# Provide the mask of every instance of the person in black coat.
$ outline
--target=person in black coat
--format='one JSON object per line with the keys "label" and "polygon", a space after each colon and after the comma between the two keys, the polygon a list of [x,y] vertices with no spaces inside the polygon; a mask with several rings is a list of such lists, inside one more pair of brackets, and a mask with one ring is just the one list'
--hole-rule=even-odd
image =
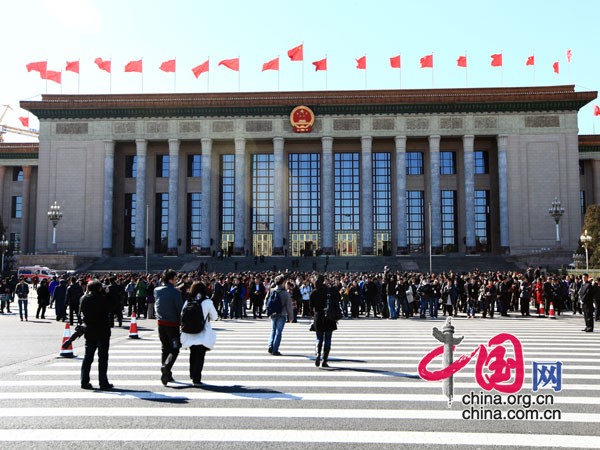
{"label": "person in black coat", "polygon": [[85,294],[82,286],[83,282],[78,283],[76,277],[71,277],[71,284],[67,287],[66,292],[66,302],[69,308],[69,322],[70,326],[74,326],[74,319],[77,318],[77,322],[79,322],[79,304],[81,297]]}
{"label": "person in black coat", "polygon": [[592,282],[593,280],[587,276],[589,275],[585,273],[582,276],[582,284],[578,292],[579,300],[582,305],[583,312],[585,323],[585,328],[581,331],[589,332],[593,332],[594,328],[594,303],[593,305],[595,287]]}
{"label": "person in black coat", "polygon": [[80,312],[82,320],[85,326],[85,355],[82,363],[81,372],[81,389],[94,389],[90,382],[90,371],[96,350],[98,350],[98,360],[99,382],[101,390],[109,390],[113,388],[113,385],[109,383],[107,376],[109,349],[111,330],[110,314],[114,309],[109,297],[103,292],[103,286],[99,280],[94,279],[88,283],[86,294],[81,297],[80,304]]}
{"label": "person in black coat", "polygon": [[36,315],[36,319],[41,317],[41,319],[45,319],[45,315],[46,309],[50,302],[50,295],[48,287],[48,283],[46,279],[43,279],[37,289],[38,307]]}
{"label": "person in black coat", "polygon": [[330,294],[328,286],[323,275],[319,275],[315,282],[315,289],[311,292],[309,304],[313,315],[313,324],[310,328],[316,332],[316,353],[315,366],[328,367],[328,359],[331,347],[332,334],[337,328],[337,322],[326,318],[325,313],[325,309],[327,305],[328,299],[339,307],[339,302],[334,296]]}

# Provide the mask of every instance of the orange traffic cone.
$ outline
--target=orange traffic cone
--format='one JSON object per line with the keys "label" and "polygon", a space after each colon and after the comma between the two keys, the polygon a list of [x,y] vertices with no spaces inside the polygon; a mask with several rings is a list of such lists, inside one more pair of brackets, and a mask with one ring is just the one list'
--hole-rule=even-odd
{"label": "orange traffic cone", "polygon": [[65,350],[62,346],[66,341],[68,341],[71,336],[71,332],[69,323],[66,323],[61,344],[60,352],[59,356],[61,357],[68,358],[74,358],[73,347],[71,343]]}
{"label": "orange traffic cone", "polygon": [[549,308],[549,318],[552,319],[556,319],[555,312],[555,310],[552,302],[551,301]]}
{"label": "orange traffic cone", "polygon": [[130,324],[129,333],[129,338],[135,339],[139,339],[138,332],[137,321],[135,312],[132,312],[131,320]]}
{"label": "orange traffic cone", "polygon": [[545,303],[541,302],[539,308],[538,318],[539,317],[545,317],[545,311],[544,304]]}

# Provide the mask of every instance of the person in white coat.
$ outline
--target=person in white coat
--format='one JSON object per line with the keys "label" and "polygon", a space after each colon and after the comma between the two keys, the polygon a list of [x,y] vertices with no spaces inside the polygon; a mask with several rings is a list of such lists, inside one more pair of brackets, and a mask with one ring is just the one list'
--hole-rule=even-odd
{"label": "person in white coat", "polygon": [[[216,342],[216,333],[212,328],[210,322],[218,319],[218,314],[214,306],[212,300],[207,296],[208,292],[206,287],[203,282],[196,281],[191,286],[189,292],[189,299],[202,300],[201,306],[205,319],[204,329],[199,333],[194,334],[182,332],[180,337],[182,348],[190,348],[190,377],[195,387],[202,385],[201,378],[205,357],[206,351],[212,350]],[[182,308],[185,309],[186,305]]]}

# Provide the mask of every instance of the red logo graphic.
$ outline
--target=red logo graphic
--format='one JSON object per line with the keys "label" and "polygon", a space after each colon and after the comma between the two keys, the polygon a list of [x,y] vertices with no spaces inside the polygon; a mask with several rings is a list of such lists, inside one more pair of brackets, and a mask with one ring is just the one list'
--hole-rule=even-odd
{"label": "red logo graphic", "polygon": [[315,116],[312,110],[305,106],[296,106],[292,111],[290,115],[290,122],[293,128],[294,132],[299,133],[304,133],[311,132],[315,120]]}
{"label": "red logo graphic", "polygon": [[[496,390],[505,394],[513,394],[518,392],[522,387],[524,380],[524,357],[520,340],[513,335],[506,333],[501,333],[489,339],[487,347],[483,344],[478,345],[470,354],[465,354],[441,370],[431,371],[427,368],[431,361],[444,354],[445,345],[440,345],[423,357],[418,366],[418,372],[421,378],[427,381],[437,381],[449,378],[464,368],[478,352],[475,369],[475,378],[480,387],[487,391]],[[507,356],[512,347],[512,356]],[[452,353],[457,346],[452,345]]]}

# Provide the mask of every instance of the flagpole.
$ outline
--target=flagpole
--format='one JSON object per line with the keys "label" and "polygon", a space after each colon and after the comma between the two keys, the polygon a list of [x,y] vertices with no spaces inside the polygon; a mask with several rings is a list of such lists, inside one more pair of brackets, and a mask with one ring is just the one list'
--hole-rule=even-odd
{"label": "flagpole", "polygon": [[[210,70],[207,70],[207,94],[209,91],[209,84],[210,74]],[[210,69],[210,55],[207,60],[208,64],[208,68]]]}
{"label": "flagpole", "polygon": [[504,68],[503,59],[503,52],[502,49],[500,54],[502,59],[501,74],[501,86],[504,87],[503,80],[503,72]]}
{"label": "flagpole", "polygon": [[465,52],[465,58],[466,62],[465,71],[465,87],[468,87],[468,55],[466,50]]}
{"label": "flagpole", "polygon": [[[325,88],[326,92],[328,89],[328,70],[325,70],[326,74],[325,75],[326,79]],[[326,53],[325,58],[325,60],[326,62],[328,57]]]}
{"label": "flagpole", "polygon": [[176,66],[177,68],[176,63],[176,59],[175,57],[175,62],[174,79],[174,93],[176,93]]}
{"label": "flagpole", "polygon": [[143,82],[143,56],[140,61],[142,62],[142,69],[140,73],[141,77],[141,91],[142,95],[144,93]]}
{"label": "flagpole", "polygon": [[365,90],[367,90],[367,55],[365,52],[365,74],[364,78],[365,84]]}
{"label": "flagpole", "polygon": [[112,94],[112,58],[109,60],[111,61],[111,65],[110,69],[111,69],[109,73],[109,93]]}
{"label": "flagpole", "polygon": [[434,53],[433,52],[431,53],[432,57],[432,70],[431,74],[432,88],[434,88],[434,68],[433,57]]}
{"label": "flagpole", "polygon": [[535,50],[533,53],[534,60],[533,69],[533,83],[535,86],[535,66],[536,68],[535,63]]}
{"label": "flagpole", "polygon": [[302,64],[301,71],[302,69],[301,78],[302,89],[304,92],[304,77],[305,67],[304,48],[304,40],[302,43]]}
{"label": "flagpole", "polygon": [[47,72],[48,58],[46,61],[46,73],[44,73],[45,83],[45,92],[47,95],[48,91],[48,85]]}
{"label": "flagpole", "polygon": [[[241,92],[241,69],[238,69],[238,92]],[[240,56],[240,55],[238,55],[238,64],[239,66]]]}
{"label": "flagpole", "polygon": [[[277,75],[277,81],[278,91],[280,91],[280,71],[278,66]],[[277,59],[279,64],[280,59],[280,55],[278,55]]]}
{"label": "flagpole", "polygon": [[78,96],[80,93],[80,66],[79,62],[80,64],[80,59],[78,59]]}
{"label": "flagpole", "polygon": [[399,73],[399,89],[402,89],[402,75],[401,77],[402,71],[402,62],[401,53],[399,53],[399,57],[400,59],[399,64],[400,62]]}

